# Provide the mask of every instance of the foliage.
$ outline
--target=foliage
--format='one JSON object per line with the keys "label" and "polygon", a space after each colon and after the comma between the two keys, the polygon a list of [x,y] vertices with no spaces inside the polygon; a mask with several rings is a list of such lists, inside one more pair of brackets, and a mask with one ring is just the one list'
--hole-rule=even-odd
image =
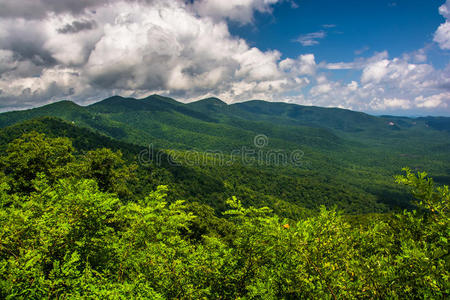
{"label": "foliage", "polygon": [[406,176],[396,176],[396,180],[397,182],[411,187],[413,196],[420,201],[416,204],[420,207],[432,213],[435,218],[445,217],[449,212],[450,193],[448,187],[449,186],[436,186],[432,178],[427,178],[427,172],[420,172],[416,174],[412,173],[409,168],[402,169],[406,172]]}
{"label": "foliage", "polygon": [[5,174],[12,178],[12,189],[15,191],[21,191],[30,192],[32,189],[32,181],[38,173],[42,173],[46,175],[49,181],[53,182],[58,178],[62,176],[69,171],[66,167],[68,163],[72,162],[74,158],[72,154],[74,150],[70,141],[66,138],[59,138],[49,139],[43,134],[33,132],[23,135],[8,145],[7,150],[8,155],[2,159],[1,166]]}
{"label": "foliage", "polygon": [[102,148],[87,152],[83,157],[82,162],[73,167],[75,168],[79,168],[78,173],[83,175],[83,177],[93,179],[98,183],[100,190],[117,193],[119,196],[124,197],[130,196],[130,192],[126,184],[133,178],[133,173],[136,169],[136,165],[127,166],[122,158],[122,154],[120,151],[116,152],[106,148]]}
{"label": "foliage", "polygon": [[63,178],[78,178],[95,179],[98,185],[101,190],[116,193],[124,197],[130,194],[127,184],[133,177],[136,165],[126,165],[123,159],[120,150],[116,152],[109,149],[103,148],[90,151],[82,155],[75,156],[72,142],[67,138],[51,138],[39,133],[33,131],[23,135],[9,143],[6,149],[6,156],[2,157],[0,168],[9,179],[11,192],[30,193],[36,190],[32,181],[41,175],[45,175],[47,181],[52,184]]}
{"label": "foliage", "polygon": [[[119,169],[129,166],[130,176],[124,176],[128,181],[126,185],[118,184],[115,190],[108,190],[119,193],[119,197],[138,199],[144,197],[159,185],[168,185],[170,189],[168,197],[170,201],[184,199],[209,205],[217,212],[222,212],[227,208],[226,199],[233,195],[237,195],[246,206],[268,206],[281,216],[295,219],[309,215],[323,205],[330,207],[336,205],[338,209],[351,213],[383,212],[389,210],[394,203],[381,203],[373,194],[380,191],[377,186],[369,193],[366,186],[360,186],[348,179],[349,175],[345,169],[331,176],[319,171],[310,171],[299,168],[279,167],[267,167],[256,165],[247,165],[238,163],[225,167],[212,159],[198,166],[183,164],[187,156],[192,157],[192,153],[181,151],[163,151],[153,148],[153,155],[159,157],[152,161],[152,157],[145,157],[146,163],[138,164],[136,171],[133,163],[137,162],[143,150],[148,152],[148,149],[118,141],[58,119],[45,117],[18,124],[0,130],[0,153],[6,154],[6,145],[18,138],[25,132],[31,133],[35,131],[45,133],[47,138],[68,137],[75,149],[74,155],[76,162],[67,168],[72,173],[83,174],[84,178],[93,178],[85,159],[86,153],[104,148],[123,153],[122,159],[126,162],[116,164]],[[380,174],[378,179],[368,173],[359,173],[357,178],[369,187],[376,182],[379,187],[385,178]],[[405,203],[408,199],[403,191],[389,186],[390,194],[381,198],[398,199],[397,203]],[[179,163],[175,165],[171,162],[178,159]],[[80,163],[84,170],[77,170]],[[115,176],[121,182],[121,176]],[[175,152],[175,157],[169,157]]]}

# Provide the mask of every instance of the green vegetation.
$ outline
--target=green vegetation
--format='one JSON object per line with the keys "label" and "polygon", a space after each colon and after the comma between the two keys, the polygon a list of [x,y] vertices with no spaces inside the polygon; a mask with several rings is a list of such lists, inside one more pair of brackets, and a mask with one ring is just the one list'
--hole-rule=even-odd
{"label": "green vegetation", "polygon": [[[395,180],[409,189],[417,200],[416,209],[395,213],[350,216],[326,207],[302,211],[310,216],[296,216],[296,212],[304,207],[289,200],[289,193],[284,203],[276,203],[280,199],[265,193],[276,189],[276,183],[257,194],[249,188],[260,180],[244,180],[250,172],[260,172],[262,180],[258,190],[269,183],[262,175],[270,170],[237,166],[228,172],[243,172],[236,178],[244,183],[218,180],[222,175],[207,177],[206,167],[198,169],[184,166],[137,166],[131,163],[135,148],[60,121],[46,118],[16,125],[1,131],[0,140],[8,143],[3,145],[0,169],[0,298],[11,299],[69,298],[146,298],[155,299],[178,298],[259,298],[268,299],[291,298],[321,298],[326,299],[349,298],[447,298],[450,293],[449,224],[449,187],[435,184],[424,172],[415,173],[408,169]],[[239,197],[229,196],[223,213],[206,205],[210,199],[234,191],[246,194],[255,205],[243,204]],[[266,202],[274,209],[284,206],[285,218],[262,204]],[[50,132],[46,135],[29,130],[15,137],[26,128],[37,128]],[[123,154],[116,147],[109,151],[101,143],[123,146]],[[196,202],[192,195],[203,195],[202,201]],[[170,182],[169,187],[159,184],[166,180]],[[252,197],[264,196],[260,202]],[[227,192],[218,193],[221,187]],[[190,198],[178,197],[191,194]],[[286,182],[292,178],[286,174]]]}
{"label": "green vegetation", "polygon": [[[227,208],[225,200],[234,195],[243,201],[244,205],[268,206],[281,216],[296,217],[303,215],[302,210],[317,210],[322,204],[329,208],[334,206],[348,213],[386,212],[412,208],[410,204],[411,198],[405,189],[400,189],[392,183],[392,178],[404,165],[418,171],[427,170],[439,184],[450,184],[450,143],[449,118],[410,118],[386,116],[378,117],[342,109],[299,106],[293,104],[253,101],[228,105],[216,98],[210,98],[187,104],[181,103],[169,98],[154,95],[143,99],[112,97],[86,107],[65,101],[30,110],[0,114],[0,141],[0,147],[25,132],[36,130],[54,137],[70,137],[77,151],[82,152],[104,147],[122,151],[126,161],[137,163],[140,151],[151,145],[156,149],[165,149],[167,154],[175,154],[177,162],[183,166],[174,168],[164,159],[164,165],[139,166],[137,173],[140,182],[150,182],[131,189],[141,197],[158,183],[169,186],[169,199],[179,198],[211,205],[218,213]],[[302,151],[301,164],[288,166],[246,164],[238,161],[229,166],[220,165],[213,159],[204,164],[185,164],[194,151],[217,151],[229,156],[235,150],[247,149],[260,151],[254,144],[254,137],[262,134],[268,137],[268,143],[263,147],[262,151]],[[63,123],[55,119],[41,118],[49,116],[60,118],[69,123]]]}
{"label": "green vegetation", "polygon": [[127,189],[131,191],[130,197],[136,199],[144,197],[159,185],[169,185],[170,192],[168,196],[170,200],[181,199],[203,203],[213,207],[217,213],[227,209],[226,200],[232,196],[237,196],[245,205],[262,206],[268,206],[282,217],[298,218],[310,214],[310,210],[316,210],[322,205],[338,208],[350,213],[382,212],[389,210],[388,206],[377,202],[376,198],[361,188],[330,175],[287,166],[280,168],[276,166],[270,167],[243,164],[238,161],[228,166],[222,166],[212,159],[201,165],[173,165],[168,162],[178,159],[182,164],[187,151],[174,151],[160,152],[160,164],[150,159],[148,163],[138,164],[138,157],[145,148],[117,141],[54,118],[45,117],[17,124],[0,130],[0,153],[6,151],[6,145],[19,137],[25,132],[39,131],[53,138],[66,137],[71,140],[76,155],[83,155],[98,148],[108,148],[114,151],[121,151],[124,160],[131,165],[137,165],[132,180]]}

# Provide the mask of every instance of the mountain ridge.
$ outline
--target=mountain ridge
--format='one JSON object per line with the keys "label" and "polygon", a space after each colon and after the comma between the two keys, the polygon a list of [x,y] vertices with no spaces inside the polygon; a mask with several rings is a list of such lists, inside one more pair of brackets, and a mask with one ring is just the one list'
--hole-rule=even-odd
{"label": "mountain ridge", "polygon": [[[87,105],[80,105],[74,101],[65,99],[53,102],[42,106],[26,109],[1,112],[0,115],[11,113],[16,113],[33,111],[37,109],[41,110],[45,108],[49,108],[64,105],[71,105],[80,108],[86,108],[100,106],[106,103],[110,105],[112,101],[129,101],[128,104],[132,102],[143,104],[143,106],[148,105],[150,101],[154,103],[156,102],[179,106],[194,107],[200,104],[213,104],[224,107],[237,107],[250,110],[249,106],[253,104],[261,104],[267,106],[278,106],[309,111],[314,111],[314,110],[334,112],[358,114],[367,118],[396,119],[400,119],[400,118],[412,120],[423,119],[446,119],[450,120],[450,117],[444,116],[413,116],[415,117],[396,115],[375,115],[359,111],[336,107],[326,107],[311,105],[304,105],[279,101],[270,101],[255,99],[228,104],[219,98],[213,97],[204,98],[185,103],[181,102],[169,97],[162,96],[157,94],[154,94],[144,98],[124,97],[117,95],[106,98]],[[267,114],[274,114],[272,113],[266,113]]]}
{"label": "mountain ridge", "polygon": [[[119,141],[148,148],[166,149],[180,154],[186,164],[190,155],[201,155],[205,153],[218,153],[222,159],[238,154],[236,158],[242,160],[246,153],[252,153],[254,161],[261,161],[256,155],[271,154],[271,160],[263,161],[250,172],[242,167],[229,171],[228,166],[211,164],[195,166],[200,173],[206,172],[209,178],[221,173],[225,182],[232,182],[237,173],[241,183],[249,182],[251,191],[265,190],[263,194],[272,194],[282,198],[287,197],[294,202],[305,202],[302,197],[309,200],[307,207],[313,207],[315,195],[324,203],[332,204],[334,197],[327,190],[338,188],[342,198],[346,190],[353,191],[351,195],[360,195],[349,202],[363,206],[364,199],[370,199],[371,207],[399,206],[405,208],[406,199],[393,188],[392,176],[399,173],[402,167],[409,166],[414,169],[429,171],[432,176],[443,183],[449,182],[450,148],[450,132],[445,130],[447,118],[415,119],[400,117],[378,117],[342,109],[302,106],[294,104],[253,101],[229,105],[216,98],[208,98],[186,104],[160,95],[152,95],[142,99],[111,97],[87,106],[81,106],[69,101],[63,101],[25,111],[11,112],[0,114],[0,128],[39,117],[57,117],[72,125],[85,128]],[[260,168],[267,178],[275,176],[282,186],[271,183],[269,179],[259,186],[247,176],[260,176]],[[292,152],[299,154],[299,161],[288,160]]]}
{"label": "mountain ridge", "polygon": [[[217,98],[211,97],[188,103],[179,102],[174,99],[154,94],[141,99],[113,96],[85,106],[79,105],[67,99],[29,110],[0,113],[0,128],[22,121],[38,117],[53,116],[103,133],[111,137],[137,144],[147,144],[156,140],[159,146],[166,148],[193,149],[225,149],[217,139],[228,140],[229,149],[245,146],[242,142],[236,143],[228,139],[251,141],[253,135],[263,134],[271,138],[270,146],[285,148],[293,148],[297,145],[320,147],[319,151],[333,148],[337,145],[343,145],[342,138],[349,143],[363,143],[376,146],[381,142],[387,146],[391,143],[390,138],[397,140],[399,136],[409,134],[418,137],[422,135],[434,135],[433,130],[440,132],[450,132],[450,118],[442,117],[415,118],[388,116],[377,117],[365,113],[337,108],[327,108],[279,102],[270,102],[259,100],[228,104]],[[290,147],[289,141],[294,142]]]}

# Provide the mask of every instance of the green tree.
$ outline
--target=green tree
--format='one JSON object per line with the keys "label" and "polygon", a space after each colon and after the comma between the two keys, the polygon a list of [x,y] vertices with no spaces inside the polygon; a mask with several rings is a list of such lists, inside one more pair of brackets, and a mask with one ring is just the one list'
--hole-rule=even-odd
{"label": "green tree", "polygon": [[12,178],[11,187],[12,191],[18,191],[27,193],[32,191],[32,180],[35,179],[38,173],[43,173],[51,183],[55,182],[58,178],[69,176],[71,170],[66,168],[67,164],[74,161],[72,142],[66,138],[49,138],[42,134],[35,132],[31,132],[23,135],[9,144],[6,150],[7,156],[2,158],[1,167],[4,173],[8,176]]}
{"label": "green tree", "polygon": [[104,191],[117,193],[120,197],[130,197],[130,191],[127,185],[129,181],[135,178],[134,172],[137,168],[136,165],[127,165],[122,157],[122,153],[119,151],[115,152],[106,148],[102,148],[87,152],[80,160],[79,164],[74,168],[78,168],[77,171],[81,177],[93,179],[98,183],[100,190]]}

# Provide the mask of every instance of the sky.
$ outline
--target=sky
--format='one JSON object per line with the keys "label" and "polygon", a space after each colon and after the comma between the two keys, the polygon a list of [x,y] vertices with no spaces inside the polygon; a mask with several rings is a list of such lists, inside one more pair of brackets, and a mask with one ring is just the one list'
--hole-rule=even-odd
{"label": "sky", "polygon": [[450,116],[450,0],[171,0],[0,0],[0,111],[30,108],[66,99],[86,105],[113,95],[140,98],[156,93],[186,102],[213,96],[230,103],[256,99],[317,106],[346,108],[378,115],[389,114],[412,116],[427,115]]}

